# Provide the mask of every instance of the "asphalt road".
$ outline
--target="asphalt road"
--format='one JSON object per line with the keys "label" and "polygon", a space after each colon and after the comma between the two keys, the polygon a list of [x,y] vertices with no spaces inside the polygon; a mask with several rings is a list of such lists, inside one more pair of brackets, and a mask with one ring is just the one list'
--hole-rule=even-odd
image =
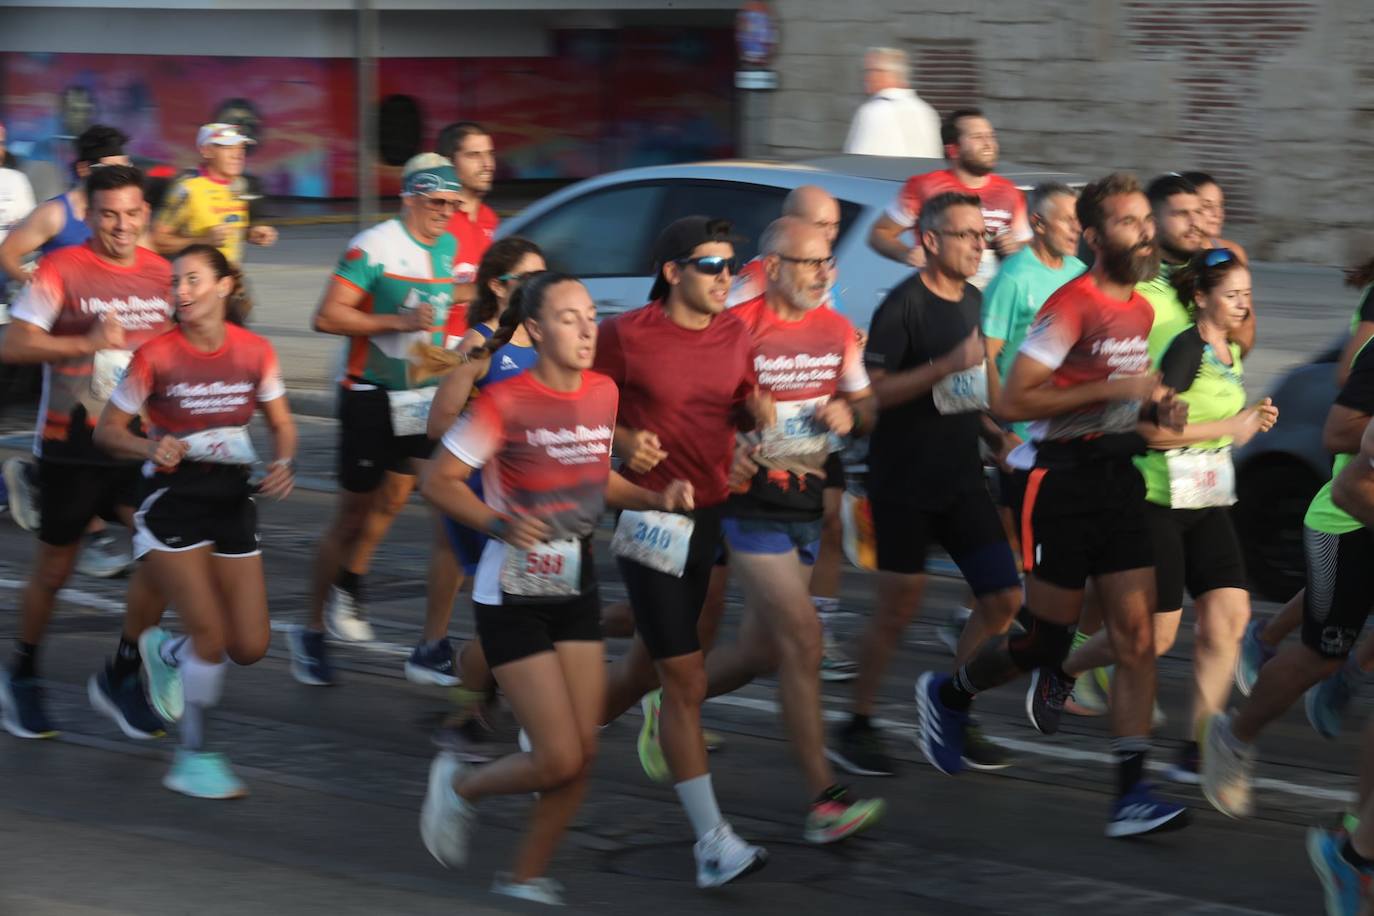
{"label": "asphalt road", "polygon": [[[1211,811],[1194,788],[1165,785],[1163,792],[1192,806],[1194,822],[1186,831],[1133,842],[1102,838],[1112,779],[1104,721],[1072,718],[1054,739],[1039,737],[1025,724],[1022,690],[1004,690],[979,699],[985,730],[1017,752],[1019,764],[1001,773],[945,778],[923,763],[912,743],[912,681],[922,671],[949,667],[932,628],[961,598],[957,581],[935,577],[921,619],[911,627],[883,686],[881,710],[904,764],[897,778],[859,780],[858,791],[888,798],[889,816],[867,835],[834,848],[812,849],[800,839],[805,795],[777,721],[774,684],[767,679],[707,705],[706,721],[729,739],[712,763],[721,806],[742,835],[770,846],[774,861],[755,877],[717,893],[700,893],[691,884],[689,831],[671,790],[648,782],[633,750],[640,719],[635,711],[605,731],[589,799],[552,869],[577,913],[765,913],[1050,914],[1109,908],[1118,914],[1308,914],[1320,912],[1320,892],[1302,850],[1305,827],[1330,820],[1354,787],[1358,741],[1326,742],[1312,734],[1298,709],[1276,725],[1263,743],[1258,818],[1235,823]],[[426,855],[416,831],[433,726],[445,708],[445,694],[405,683],[401,663],[420,632],[429,525],[424,508],[411,505],[379,552],[368,584],[379,643],[341,650],[341,683],[330,689],[302,687],[290,679],[284,635],[276,632],[269,657],[252,668],[231,670],[224,704],[211,720],[211,735],[230,755],[253,793],[241,803],[195,803],[160,788],[173,739],[139,744],[125,739],[86,704],[84,681],[116,643],[124,582],[75,579],[59,609],[43,662],[52,708],[64,734],[49,742],[21,742],[0,733],[0,914],[372,913],[528,912],[534,908],[487,894],[491,874],[507,863],[530,805],[520,798],[484,802],[471,865],[461,873],[445,872]],[[335,345],[308,331],[308,316],[347,232],[322,227],[286,230],[278,249],[252,252],[251,276],[260,300],[254,326],[277,344],[293,395],[325,390]],[[333,421],[303,416],[302,488],[285,502],[264,507],[262,528],[274,628],[303,619],[306,571],[331,508]],[[1247,363],[1256,388],[1334,337],[1353,304],[1333,270],[1263,266],[1256,270],[1261,346]],[[1190,635],[1185,627],[1178,646],[1160,663],[1161,703],[1173,721],[1160,732],[1153,766],[1161,769],[1184,735]],[[32,544],[30,536],[0,520],[0,634],[11,634]],[[844,583],[840,636],[851,642],[872,606],[871,579],[850,570]],[[0,453],[23,448],[22,416],[11,413],[0,430]],[[829,684],[824,691],[827,715],[842,718],[846,688]],[[451,633],[466,638],[472,623],[466,595],[460,598]],[[621,594],[613,571],[603,568],[604,595],[612,601]]]}

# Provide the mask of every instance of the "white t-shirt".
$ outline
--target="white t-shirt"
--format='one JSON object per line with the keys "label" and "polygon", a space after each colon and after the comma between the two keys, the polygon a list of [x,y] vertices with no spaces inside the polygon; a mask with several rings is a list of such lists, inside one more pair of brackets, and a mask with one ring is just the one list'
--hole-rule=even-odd
{"label": "white t-shirt", "polygon": [[890,88],[877,92],[856,111],[844,148],[845,153],[886,156],[942,159],[944,154],[940,138],[940,119],[934,108],[919,98],[911,88]]}
{"label": "white t-shirt", "polygon": [[36,204],[32,188],[27,176],[15,169],[7,168],[0,168],[0,241],[3,241],[11,229],[24,219],[35,208]]}

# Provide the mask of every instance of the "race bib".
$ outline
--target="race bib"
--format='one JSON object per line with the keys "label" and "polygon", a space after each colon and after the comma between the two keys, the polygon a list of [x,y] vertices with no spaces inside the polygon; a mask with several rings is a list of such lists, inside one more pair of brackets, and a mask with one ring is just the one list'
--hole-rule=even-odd
{"label": "race bib", "polygon": [[502,591],[507,594],[524,597],[572,597],[580,594],[582,545],[578,539],[563,539],[536,545],[524,551],[507,544],[500,579]]}
{"label": "race bib", "polygon": [[946,376],[939,381],[931,391],[937,411],[943,415],[959,414],[987,410],[989,406],[986,360],[971,368]]}
{"label": "race bib", "polygon": [[1197,509],[1232,505],[1236,502],[1234,469],[1230,446],[1217,449],[1195,449],[1183,448],[1166,451],[1166,458],[1170,487],[1171,507],[1181,509]]}
{"label": "race bib", "polygon": [[990,245],[985,248],[974,276],[968,279],[970,284],[981,291],[989,284],[1000,268],[1000,260],[994,248]]}
{"label": "race bib", "polygon": [[626,511],[621,514],[611,543],[611,549],[614,554],[649,568],[677,577],[683,576],[694,525],[693,520],[684,515],[655,511],[634,512]]}
{"label": "race bib", "polygon": [[90,387],[92,396],[97,400],[102,402],[107,401],[126,373],[133,354],[131,350],[102,349],[94,354]]}
{"label": "race bib", "polygon": [[805,400],[776,402],[776,423],[763,432],[760,453],[761,457],[771,459],[809,455],[829,451],[829,430],[817,419],[817,413],[829,399],[823,397]]}
{"label": "race bib", "polygon": [[393,435],[399,437],[426,434],[430,410],[438,387],[427,388],[387,392],[390,408]]}
{"label": "race bib", "polygon": [[180,437],[188,447],[184,460],[231,465],[250,465],[256,463],[258,458],[247,427],[220,427],[206,430]]}

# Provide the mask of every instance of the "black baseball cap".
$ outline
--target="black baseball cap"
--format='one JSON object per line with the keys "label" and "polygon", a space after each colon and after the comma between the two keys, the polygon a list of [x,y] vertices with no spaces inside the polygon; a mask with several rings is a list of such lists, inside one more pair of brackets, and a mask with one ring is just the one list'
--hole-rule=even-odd
{"label": "black baseball cap", "polygon": [[668,225],[660,234],[653,248],[655,280],[649,296],[651,302],[667,297],[670,287],[663,275],[663,267],[666,263],[688,257],[697,246],[710,242],[741,243],[746,240],[732,233],[732,224],[727,220],[698,215],[694,215],[681,218]]}

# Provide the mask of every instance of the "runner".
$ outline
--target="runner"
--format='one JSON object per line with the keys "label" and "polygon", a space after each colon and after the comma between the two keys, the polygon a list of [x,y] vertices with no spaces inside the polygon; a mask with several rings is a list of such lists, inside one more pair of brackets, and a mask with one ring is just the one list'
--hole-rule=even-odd
{"label": "runner", "polygon": [[467,306],[466,332],[457,348],[459,352],[468,353],[486,344],[499,327],[513,292],[527,275],[545,269],[544,257],[536,244],[524,238],[512,236],[494,243],[482,257],[476,273],[477,295]]}
{"label": "runner", "polygon": [[[876,410],[851,323],[836,311],[824,307],[835,259],[822,231],[796,217],[783,217],[770,225],[759,242],[768,281],[764,294],[731,312],[749,328],[759,385],[776,400],[777,421],[741,440],[732,477],[735,493],[726,504],[723,524],[732,565],[745,591],[745,609],[736,643],[713,648],[707,656],[708,697],[734,691],[762,674],[778,671],[784,721],[812,798],[804,830],[807,841],[828,844],[862,831],[882,817],[883,801],[858,799],[837,782],[826,758],[818,681],[823,650],[822,629],[807,591],[821,533],[822,497],[831,438],[872,427]],[[658,758],[652,769],[667,775],[660,744],[650,741],[650,752]]]}
{"label": "runner", "polygon": [[[591,369],[597,338],[596,308],[582,283],[564,273],[534,273],[515,296],[515,304],[540,356],[529,372],[486,389],[471,409],[446,433],[421,491],[441,512],[488,536],[474,590],[478,637],[531,747],[474,771],[449,754],[440,754],[431,766],[420,831],[427,850],[449,868],[464,866],[477,802],[485,797],[539,792],[532,820],[511,874],[497,874],[492,892],[548,904],[563,904],[560,885],[544,876],[558,843],[586,793],[604,701],[605,669],[591,540],[604,505],[662,512],[691,511],[693,485],[675,479],[660,493],[633,486],[609,468],[618,397],[615,385]],[[485,481],[485,502],[466,485],[472,473],[480,469]]]}
{"label": "runner", "polygon": [[[169,328],[171,267],[160,257],[137,244],[148,219],[140,171],[128,166],[107,166],[91,172],[86,181],[87,223],[92,236],[87,243],[54,251],[43,258],[32,282],[21,292],[0,345],[0,361],[17,364],[43,364],[44,376],[40,418],[33,451],[38,458],[40,527],[33,566],[20,600],[20,628],[13,662],[0,676],[0,725],[19,738],[39,738],[55,736],[58,726],[48,717],[39,684],[38,651],[59,592],[73,573],[83,533],[93,518],[119,521],[131,529],[139,479],[137,467],[100,451],[92,441],[92,429],[133,349]],[[97,710],[110,715],[129,738],[150,738],[161,734],[161,724],[149,707],[138,678],[140,634],[159,619],[166,602],[141,566],[130,580],[122,636],[113,660],[88,682],[88,696]]]}
{"label": "runner", "polygon": [[[862,636],[850,721],[837,732],[830,757],[847,771],[860,775],[892,775],[896,770],[880,733],[870,722],[879,685],[902,634],[920,605],[927,579],[925,566],[931,542],[940,543],[955,561],[975,595],[977,608],[967,625],[957,662],[961,664],[986,637],[1005,632],[1021,604],[1021,587],[1012,552],[985,485],[979,449],[980,437],[1000,454],[1004,433],[982,411],[988,409],[984,345],[978,330],[982,295],[966,281],[975,273],[984,250],[985,225],[978,197],[951,191],[925,200],[918,227],[926,267],[890,292],[873,317],[865,359],[881,411],[870,442],[868,488],[877,543],[878,605]],[[999,769],[1009,764],[1004,751],[983,738],[972,721],[960,725],[971,733],[960,741],[973,767]]]}
{"label": "runner", "polygon": [[[379,542],[413,486],[418,462],[429,458],[433,447],[425,434],[427,415],[438,378],[418,379],[414,359],[429,345],[443,344],[446,315],[451,305],[454,240],[444,229],[459,201],[453,165],[433,153],[412,158],[403,169],[402,214],[356,235],[341,259],[312,321],[316,331],[350,337],[348,362],[340,384],[340,499],[338,512],[323,537],[315,569],[308,625],[291,633],[293,675],[303,684],[328,685],[334,681],[324,642],[325,625],[337,640],[368,641],[374,637],[365,613],[360,570],[348,566],[362,541]],[[462,574],[450,551],[431,552],[423,646],[443,641]],[[430,668],[434,682],[454,684],[452,649],[433,658],[411,656],[408,673],[418,664]],[[436,513],[436,544],[444,536]]]}
{"label": "runner", "polygon": [[[721,816],[712,786],[699,716],[707,685],[697,625],[721,543],[720,522],[736,431],[772,420],[772,400],[758,393],[747,327],[732,314],[724,313],[734,265],[734,249],[729,222],[692,215],[673,222],[661,233],[652,251],[657,273],[648,305],[607,320],[601,327],[595,367],[616,382],[622,392],[615,441],[626,479],[654,489],[680,477],[693,483],[695,507],[688,526],[672,518],[623,516],[617,528],[628,536],[669,531],[668,541],[621,548],[617,561],[637,623],[634,643],[609,676],[604,722],[612,721],[642,697],[645,717],[640,736],[641,762],[650,778],[666,779],[665,766],[697,838],[695,849],[698,887],[718,886],[764,866],[767,852],[742,841]],[[661,739],[661,756],[650,750]],[[662,693],[645,694],[661,683]]]}
{"label": "runner", "polygon": [[[217,247],[194,244],[174,259],[173,277],[177,327],[139,347],[101,416],[94,435],[97,446],[120,459],[143,460],[143,499],[136,515],[136,549],[177,611],[187,635],[174,638],[156,626],[144,632],[139,642],[151,694],[163,718],[180,722],[181,745],[163,782],[168,789],[197,798],[241,798],[247,791],[221,754],[206,751],[205,716],[219,702],[228,661],[244,667],[264,657],[270,642],[267,600],[253,492],[281,500],[292,488],[297,437],[274,350],[267,340],[240,326],[247,309],[240,276]],[[248,475],[257,458],[246,428],[260,405],[276,451],[262,482],[252,487]],[[146,436],[130,428],[141,413],[149,419]]]}
{"label": "runner", "polygon": [[988,245],[983,251],[977,271],[969,281],[979,289],[984,288],[997,271],[999,258],[1006,258],[1020,249],[1031,237],[1024,195],[1013,183],[994,173],[998,160],[999,148],[995,130],[981,111],[973,107],[949,112],[942,124],[941,133],[949,168],[910,177],[896,198],[874,224],[869,237],[869,245],[884,257],[919,268],[924,266],[925,251],[920,237],[909,247],[901,238],[906,232],[915,230],[924,204],[937,195],[953,192],[976,196],[983,214]]}
{"label": "runner", "polygon": [[200,174],[180,179],[167,192],[164,208],[158,215],[154,228],[154,242],[159,252],[170,257],[195,242],[215,245],[235,266],[242,261],[244,243],[260,246],[272,246],[278,239],[277,229],[264,225],[249,226],[250,216],[244,174],[248,146],[257,143],[234,124],[212,123],[199,127],[196,144],[203,159]]}
{"label": "runner", "polygon": [[1248,265],[1248,255],[1243,247],[1237,243],[1223,237],[1225,218],[1225,196],[1218,182],[1209,173],[1198,171],[1182,172],[1182,177],[1194,186],[1201,206],[1202,228],[1210,248],[1224,248],[1232,251],[1241,262]]}
{"label": "runner", "polygon": [[[1227,702],[1241,636],[1249,619],[1250,599],[1241,548],[1228,509],[1235,499],[1231,452],[1274,425],[1278,412],[1268,397],[1247,410],[1239,346],[1228,339],[1247,319],[1250,299],[1250,273],[1229,249],[1208,249],[1171,275],[1180,298],[1194,303],[1194,324],[1171,342],[1161,362],[1163,383],[1189,405],[1187,427],[1176,433],[1146,424],[1143,432],[1151,450],[1135,461],[1146,481],[1146,518],[1154,552],[1158,611],[1154,618],[1155,655],[1161,658],[1174,644],[1181,621],[1184,586],[1194,601],[1196,617],[1193,668],[1192,712],[1180,757],[1170,771],[1171,778],[1184,783],[1198,783],[1198,732],[1211,715],[1221,712]],[[1075,678],[1116,661],[1107,633],[1099,633],[1064,660],[1063,671]],[[1037,703],[1033,707],[1033,723],[1044,734],[1057,732],[1060,710]],[[1036,696],[1058,697],[1059,691],[1052,689]]]}
{"label": "runner", "polygon": [[1351,320],[1351,337],[1343,349],[1338,362],[1337,379],[1338,384],[1343,385],[1349,372],[1349,368],[1356,352],[1374,335],[1374,256],[1345,272],[1345,282],[1347,286],[1360,290],[1360,301]]}
{"label": "runner", "polygon": [[449,220],[447,231],[455,238],[456,250],[454,262],[455,306],[449,313],[447,333],[452,340],[462,339],[468,327],[466,305],[478,297],[481,288],[477,280],[477,272],[500,221],[498,215],[483,202],[493,187],[496,161],[492,136],[480,125],[469,120],[448,125],[440,131],[436,152],[453,162],[460,188],[460,206]]}
{"label": "runner", "polygon": [[[72,169],[76,183],[68,191],[38,206],[0,244],[0,268],[17,286],[27,282],[32,270],[29,260],[36,254],[45,255],[60,248],[86,243],[92,233],[86,223],[87,201],[84,183],[93,168],[105,165],[130,165],[130,160],[123,150],[128,137],[117,129],[95,124],[77,137],[73,143],[75,158]],[[15,457],[3,461],[3,471],[12,517],[21,528],[35,532],[40,528],[37,465],[32,459]],[[87,535],[77,561],[77,572],[102,578],[120,575],[132,565],[132,558],[97,518]]]}
{"label": "runner", "polygon": [[[1253,745],[1263,730],[1308,691],[1308,717],[1322,734],[1335,735],[1341,731],[1341,716],[1350,696],[1323,696],[1323,691],[1309,692],[1320,684],[1338,694],[1364,680],[1352,651],[1370,612],[1374,594],[1374,534],[1332,502],[1333,483],[1328,481],[1313,498],[1304,520],[1304,544],[1307,557],[1307,575],[1300,642],[1282,649],[1260,669],[1247,701],[1232,715],[1218,714],[1209,720],[1202,746],[1203,788],[1211,804],[1232,817],[1246,816],[1252,811],[1251,779],[1257,752]],[[1323,446],[1334,455],[1333,476],[1338,476],[1359,450],[1361,433],[1374,415],[1374,348],[1367,344],[1357,353],[1348,378],[1327,416],[1323,433]]]}
{"label": "runner", "polygon": [[1178,432],[1186,422],[1187,405],[1159,386],[1158,374],[1150,373],[1146,340],[1152,317],[1149,305],[1133,286],[1156,272],[1158,257],[1149,203],[1133,175],[1117,173],[1085,186],[1076,207],[1085,238],[1096,259],[1093,268],[1052,295],[1038,314],[999,393],[993,412],[1007,421],[1031,420],[1036,465],[1030,475],[1021,516],[1029,624],[1024,635],[987,644],[951,678],[923,676],[917,687],[922,752],[945,773],[961,770],[963,724],[975,695],[1032,671],[1031,696],[1055,684],[1071,690],[1072,678],[1045,676],[1063,662],[1071,643],[1069,628],[1079,617],[1085,584],[1090,578],[1100,598],[1108,630],[1118,650],[1111,728],[1118,769],[1117,795],[1105,833],[1113,838],[1184,826],[1188,809],[1158,800],[1144,778],[1155,682],[1155,662],[1150,641],[1150,619],[1155,606],[1153,563],[1144,515],[1144,484],[1130,457],[1144,449],[1136,429],[1139,418]]}

